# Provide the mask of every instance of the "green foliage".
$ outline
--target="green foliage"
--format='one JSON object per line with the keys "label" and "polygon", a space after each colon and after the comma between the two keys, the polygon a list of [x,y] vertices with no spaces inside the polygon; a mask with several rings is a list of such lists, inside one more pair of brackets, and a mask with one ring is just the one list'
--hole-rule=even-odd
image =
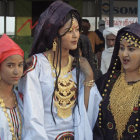
{"label": "green foliage", "polygon": [[24,37],[22,36],[14,36],[16,37],[11,37],[24,51],[25,56],[25,60],[27,58],[31,49],[33,38],[29,36]]}
{"label": "green foliage", "polygon": [[22,17],[31,17],[32,13],[32,1],[30,0],[15,0],[15,16]]}
{"label": "green foliage", "polygon": [[81,16],[82,16],[82,8],[83,0],[70,0],[69,3],[71,5],[75,8],[77,9]]}

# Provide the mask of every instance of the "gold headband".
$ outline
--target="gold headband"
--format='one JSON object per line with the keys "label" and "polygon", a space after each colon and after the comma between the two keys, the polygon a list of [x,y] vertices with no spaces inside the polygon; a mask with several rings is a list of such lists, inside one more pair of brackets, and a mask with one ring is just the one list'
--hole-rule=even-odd
{"label": "gold headband", "polygon": [[74,24],[74,19],[73,21],[74,16],[72,16],[72,20],[71,18],[72,22],[71,26],[69,30],[70,31],[72,31],[73,28],[72,28]]}
{"label": "gold headband", "polygon": [[126,33],[121,37],[120,41],[122,41],[124,39],[129,43],[132,45],[134,45],[134,47],[136,47],[140,48],[140,39],[136,38],[136,37],[129,33]]}

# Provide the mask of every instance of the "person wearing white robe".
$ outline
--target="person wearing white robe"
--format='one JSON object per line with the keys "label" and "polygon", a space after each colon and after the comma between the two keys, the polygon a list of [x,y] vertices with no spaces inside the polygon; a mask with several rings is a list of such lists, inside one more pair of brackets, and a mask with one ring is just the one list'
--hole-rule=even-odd
{"label": "person wearing white robe", "polygon": [[[92,140],[92,128],[93,128],[96,121],[96,119],[98,115],[98,106],[101,100],[101,97],[97,89],[96,85],[95,85],[91,88],[89,100],[88,108],[87,112],[84,103],[84,85],[83,87],[84,76],[82,72],[80,76],[79,103],[79,108],[76,106],[74,114],[69,117],[65,119],[59,118],[57,115],[57,111],[55,107],[54,112],[54,114],[56,122],[56,125],[54,122],[51,114],[50,106],[51,108],[51,103],[52,95],[54,88],[54,77],[52,77],[51,72],[51,66],[46,58],[43,54],[38,54],[33,57],[34,58],[33,63],[34,65],[31,67],[35,67],[32,71],[28,70],[29,71],[20,82],[20,92],[24,93],[24,128],[23,126],[24,132],[24,140],[29,140],[33,139],[38,140],[54,140],[58,134],[60,134],[64,132],[74,132],[75,134],[75,139],[78,140]],[[76,69],[72,70],[73,79],[76,83]]]}
{"label": "person wearing white robe", "polygon": [[[65,139],[72,140],[93,140],[93,135],[92,130],[96,121],[98,115],[99,105],[101,98],[100,94],[96,86],[93,81],[93,73],[91,68],[88,62],[85,58],[81,57],[75,60],[80,63],[80,68],[78,72],[77,66],[75,67],[73,62],[73,69],[71,66],[73,60],[74,63],[74,58],[69,54],[68,50],[75,48],[76,50],[79,36],[79,27],[80,23],[79,16],[76,10],[67,4],[61,1],[57,1],[52,3],[42,15],[38,25],[36,29],[35,39],[33,43],[33,47],[31,53],[31,62],[19,84],[19,91],[23,93],[24,99],[23,111],[24,117],[23,136],[23,140],[61,140]],[[60,68],[63,73],[70,61],[70,70],[63,74],[64,82],[56,85],[57,80],[61,77],[61,72],[57,79],[57,69],[55,69],[56,65],[53,66],[53,59],[50,59],[54,56],[54,62],[55,64],[58,59],[62,61],[58,63],[67,62],[66,66]],[[75,99],[75,104],[70,108],[71,112],[66,112],[63,108],[65,105],[65,103],[60,102],[56,106],[57,100],[56,96],[61,100],[65,97],[61,95],[60,87],[63,87],[67,93],[65,93],[67,98],[72,95],[74,97],[69,100],[71,104]],[[61,50],[63,56],[56,58],[54,54],[58,54],[57,50],[58,48],[61,54]],[[70,83],[74,83],[69,92],[65,87]],[[64,24],[62,19],[67,19],[66,15],[71,18]],[[53,45],[54,40],[57,35],[56,41],[58,45],[55,51],[55,42]],[[90,81],[86,82],[87,85],[85,87],[85,80],[87,77],[87,73]],[[71,76],[69,80],[70,81],[66,80],[66,86],[65,83],[65,78],[69,78]],[[41,48],[45,47],[49,50],[46,51]],[[69,55],[64,56],[64,52]],[[71,94],[75,90],[74,96]],[[56,86],[59,86],[57,91]],[[88,97],[88,102],[85,101]],[[66,103],[67,107],[70,104]],[[86,70],[86,74],[83,70]],[[63,82],[62,78],[60,82]],[[79,83],[77,82],[79,78]],[[56,34],[59,32],[59,35]],[[59,109],[61,110],[59,113]]]}
{"label": "person wearing white robe", "polygon": [[105,39],[105,48],[103,52],[102,51],[101,62],[101,68],[102,74],[105,74],[107,71],[109,67],[113,52],[115,43],[115,39],[117,35],[119,28],[117,27],[109,27],[104,30],[103,31],[103,35]]}

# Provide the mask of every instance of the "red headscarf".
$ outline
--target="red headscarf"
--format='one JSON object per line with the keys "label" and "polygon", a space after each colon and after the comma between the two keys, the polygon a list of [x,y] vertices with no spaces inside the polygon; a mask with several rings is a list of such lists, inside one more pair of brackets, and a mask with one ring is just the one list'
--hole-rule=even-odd
{"label": "red headscarf", "polygon": [[3,35],[0,39],[0,63],[6,59],[8,57],[14,55],[19,55],[23,57],[24,59],[24,51],[11,39],[5,34],[3,34]]}

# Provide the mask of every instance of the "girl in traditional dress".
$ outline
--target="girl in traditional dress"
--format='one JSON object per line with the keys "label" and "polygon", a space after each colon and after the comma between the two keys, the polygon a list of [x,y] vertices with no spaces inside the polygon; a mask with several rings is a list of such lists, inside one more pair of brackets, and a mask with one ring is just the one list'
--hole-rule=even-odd
{"label": "girl in traditional dress", "polygon": [[98,106],[100,102],[101,98],[99,93],[94,83],[93,74],[92,70],[87,60],[82,57],[78,58],[78,52],[76,59],[69,54],[69,50],[77,49],[78,50],[77,45],[79,37],[80,23],[80,17],[78,12],[73,8],[69,5],[61,1],[56,1],[49,6],[41,15],[35,33],[35,38],[33,44],[32,50],[30,54],[31,58],[31,63],[29,59],[28,61],[31,67],[28,67],[24,74],[25,75],[22,79],[19,85],[20,90],[24,96],[24,128],[23,139],[26,140],[91,140],[93,139],[92,132],[98,113]]}
{"label": "girl in traditional dress", "polygon": [[103,77],[99,79],[96,83],[101,94],[102,94],[103,100],[100,105],[100,108],[98,120],[96,126],[94,130],[94,139],[97,140],[134,140],[132,139],[139,140],[140,138],[140,24],[136,23],[127,26],[121,29],[118,33],[112,59],[111,64],[108,71]]}
{"label": "girl in traditional dress", "polygon": [[23,73],[23,67],[24,53],[22,49],[12,40],[5,34],[0,38],[0,140],[21,140],[22,120],[21,116],[22,106],[22,101],[15,87],[13,86],[17,84]]}

